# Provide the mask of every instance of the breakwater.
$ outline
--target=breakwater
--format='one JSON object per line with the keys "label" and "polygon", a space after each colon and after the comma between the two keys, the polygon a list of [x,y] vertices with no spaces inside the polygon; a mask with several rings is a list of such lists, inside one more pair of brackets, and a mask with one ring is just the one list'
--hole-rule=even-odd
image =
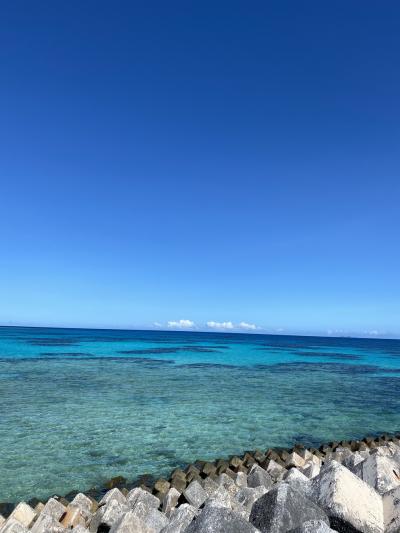
{"label": "breakwater", "polygon": [[183,469],[175,469],[169,476],[152,481],[146,476],[131,485],[122,477],[111,478],[103,490],[52,497],[47,502],[33,501],[14,506],[2,504],[3,515],[0,519],[0,533],[60,533],[71,529],[77,533],[98,532],[125,533],[188,533],[271,532],[322,533],[332,531],[370,533],[397,533],[400,529],[400,435],[384,435],[359,440],[332,442],[313,449],[298,444],[289,449],[276,449],[258,450],[216,461],[197,461]]}

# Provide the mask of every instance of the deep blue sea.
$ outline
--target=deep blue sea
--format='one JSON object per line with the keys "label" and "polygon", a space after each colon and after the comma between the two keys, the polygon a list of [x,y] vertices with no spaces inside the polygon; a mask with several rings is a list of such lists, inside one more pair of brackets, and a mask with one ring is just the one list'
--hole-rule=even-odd
{"label": "deep blue sea", "polygon": [[0,333],[0,501],[11,501],[66,493],[72,490],[87,490],[113,476],[122,475],[132,480],[143,473],[166,474],[175,467],[199,459],[214,459],[250,449],[292,445],[296,441],[315,444],[335,439],[363,437],[367,434],[400,431],[400,340],[386,340],[179,332],[133,331],[2,327]]}

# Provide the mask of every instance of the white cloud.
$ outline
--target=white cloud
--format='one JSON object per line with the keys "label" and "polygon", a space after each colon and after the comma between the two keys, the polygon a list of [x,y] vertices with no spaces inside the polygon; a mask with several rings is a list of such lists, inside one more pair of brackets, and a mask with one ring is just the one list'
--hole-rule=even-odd
{"label": "white cloud", "polygon": [[178,321],[168,321],[168,323],[167,323],[169,328],[177,328],[184,329],[191,328],[195,327],[195,323],[193,321],[186,319],[182,319]]}
{"label": "white cloud", "polygon": [[346,335],[346,332],[344,330],[340,329],[330,329],[326,331],[329,336],[339,336]]}
{"label": "white cloud", "polygon": [[230,321],[222,322],[208,321],[207,324],[208,327],[214,329],[234,329],[234,326],[232,322]]}
{"label": "white cloud", "polygon": [[257,326],[255,324],[247,323],[243,321],[237,326],[241,329],[248,330],[256,330],[257,328]]}
{"label": "white cloud", "polygon": [[162,324],[158,322],[153,322],[153,326],[156,327],[161,328],[162,326]]}
{"label": "white cloud", "polygon": [[220,322],[212,321],[208,321],[206,324],[208,328],[222,330],[240,330],[253,331],[259,329],[255,324],[249,323],[243,321],[238,324],[234,324],[233,322],[229,321]]}

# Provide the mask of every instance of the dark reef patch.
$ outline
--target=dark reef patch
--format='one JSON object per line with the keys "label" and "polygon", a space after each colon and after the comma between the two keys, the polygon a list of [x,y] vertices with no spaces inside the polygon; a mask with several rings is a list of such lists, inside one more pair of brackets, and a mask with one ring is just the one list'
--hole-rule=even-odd
{"label": "dark reef patch", "polygon": [[169,364],[167,365],[174,364],[176,360],[170,359],[164,359],[148,358],[132,357],[130,358],[123,358],[125,359],[118,358],[114,358],[114,360],[122,361],[126,361],[127,360],[131,362],[139,364],[152,365]]}
{"label": "dark reef patch", "polygon": [[62,346],[79,345],[77,339],[57,338],[39,338],[37,339],[29,339],[24,342],[30,345],[35,346]]}
{"label": "dark reef patch", "polygon": [[332,352],[331,353],[325,352],[307,352],[297,351],[292,353],[300,357],[321,358],[348,360],[359,360],[363,358],[357,355],[349,354],[336,353]]}
{"label": "dark reef patch", "polygon": [[238,365],[234,365],[213,363],[205,363],[207,362],[202,363],[198,362],[199,363],[189,363],[181,364],[177,365],[177,368],[227,368],[232,369],[243,368]]}
{"label": "dark reef patch", "polygon": [[212,347],[204,346],[206,347],[190,346],[183,346],[181,347],[171,347],[149,348],[142,349],[122,350],[118,351],[118,353],[123,354],[134,354],[138,355],[163,354],[183,352],[204,353],[218,353],[219,350]]}
{"label": "dark reef patch", "polygon": [[41,352],[40,354],[41,356],[58,357],[69,357],[67,356],[76,357],[97,357],[93,355],[94,354],[83,352]]}
{"label": "dark reef patch", "polygon": [[117,353],[131,355],[137,354],[135,355],[155,354],[159,354],[166,353],[164,354],[172,353],[176,353],[180,350],[177,348],[170,348],[165,347],[161,348],[155,348],[143,349],[121,350]]}
{"label": "dark reef patch", "polygon": [[197,353],[206,353],[219,352],[219,349],[215,347],[211,346],[184,346],[179,348],[181,351],[185,351]]}
{"label": "dark reef patch", "polygon": [[400,368],[390,368],[380,367],[380,372],[383,373],[396,374],[400,374]]}
{"label": "dark reef patch", "polygon": [[315,348],[316,349],[321,348],[320,346],[308,345],[297,343],[292,343],[290,342],[286,343],[280,342],[278,343],[256,343],[259,347],[259,349],[268,349],[266,350],[272,349],[270,350],[276,349],[280,350],[285,349],[291,350],[300,349],[311,349]]}
{"label": "dark reef patch", "polygon": [[254,368],[261,369],[268,369],[274,373],[286,373],[295,371],[302,372],[331,372],[354,375],[361,374],[372,374],[382,372],[382,368],[372,365],[357,365],[329,362],[290,362],[286,363],[279,363],[268,365],[254,365]]}
{"label": "dark reef patch", "polygon": [[[125,364],[129,363],[158,366],[164,364],[174,364],[176,360],[166,359],[147,358],[135,357],[120,357],[96,356],[89,354],[82,354],[74,353],[70,359],[76,361],[98,362],[100,361],[105,362],[110,361],[117,362],[121,364]],[[7,358],[0,358],[0,362],[2,362],[14,365],[25,363],[29,361],[32,365],[39,364],[45,360],[51,361],[60,360],[68,360],[67,354],[63,355],[43,352],[40,357],[21,357],[17,359]]]}

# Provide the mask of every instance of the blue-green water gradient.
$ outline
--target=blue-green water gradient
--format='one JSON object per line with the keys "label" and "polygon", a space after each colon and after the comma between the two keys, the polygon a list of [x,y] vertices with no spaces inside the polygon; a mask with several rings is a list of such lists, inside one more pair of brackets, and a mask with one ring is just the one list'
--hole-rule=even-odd
{"label": "blue-green water gradient", "polygon": [[288,446],[297,441],[314,444],[334,439],[361,437],[368,433],[391,432],[400,430],[400,340],[382,340],[179,332],[93,330],[38,328],[5,328],[0,328],[0,501],[11,501],[66,493],[72,490],[86,490],[117,474],[132,479],[143,473],[166,474],[173,468],[200,458],[211,459],[267,446]]}

